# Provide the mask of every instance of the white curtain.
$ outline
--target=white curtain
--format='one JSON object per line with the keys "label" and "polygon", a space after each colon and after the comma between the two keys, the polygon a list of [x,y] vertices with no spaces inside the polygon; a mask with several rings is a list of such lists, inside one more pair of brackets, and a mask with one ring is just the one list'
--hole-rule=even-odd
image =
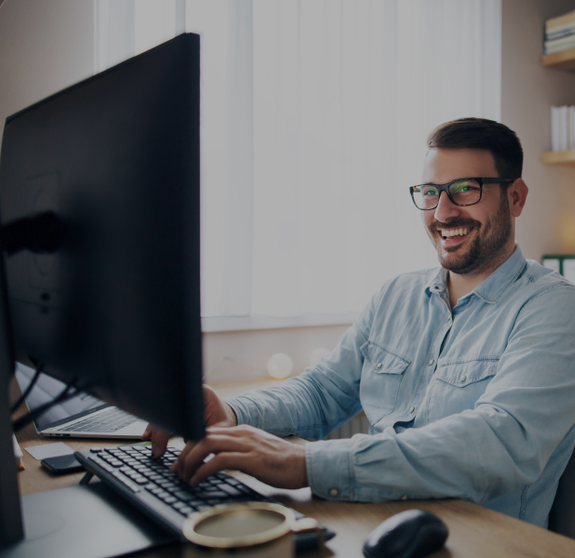
{"label": "white curtain", "polygon": [[[202,105],[201,109],[202,245],[202,312],[205,317],[258,316],[348,315],[362,308],[384,281],[398,273],[436,265],[436,260],[407,189],[420,180],[427,134],[439,123],[468,115],[500,120],[501,62],[501,0],[185,0],[96,0],[96,71],[105,67],[102,61],[117,61],[112,50],[126,43],[114,38],[113,28],[133,29],[133,54],[140,52],[184,30],[201,34]],[[125,18],[121,26],[114,18]]]}

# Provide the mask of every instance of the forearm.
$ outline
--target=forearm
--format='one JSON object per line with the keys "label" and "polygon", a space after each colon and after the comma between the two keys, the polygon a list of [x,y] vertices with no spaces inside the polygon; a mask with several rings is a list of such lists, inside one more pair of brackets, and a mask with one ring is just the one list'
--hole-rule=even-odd
{"label": "forearm", "polygon": [[232,408],[238,419],[238,423],[251,425],[282,437],[293,435],[305,438],[321,439],[332,430],[359,411],[360,405],[358,401],[348,397],[334,396],[322,381],[318,381],[317,374],[309,373],[296,378],[289,379],[280,386],[265,390],[254,391],[226,401]]}
{"label": "forearm", "polygon": [[[309,483],[314,494],[329,499],[356,501],[384,501],[402,499],[424,499],[449,497],[470,499],[477,503],[484,503],[531,484],[539,479],[552,453],[561,442],[562,433],[555,433],[535,439],[513,417],[494,408],[486,407],[480,410],[472,410],[446,418],[419,429],[408,429],[398,434],[391,427],[376,436],[356,435],[352,439],[318,442],[306,445],[306,459]],[[564,438],[565,447],[557,458],[566,464],[575,438],[575,432],[572,427]]]}
{"label": "forearm", "polygon": [[377,296],[370,303],[351,328],[347,330],[337,347],[317,365],[295,378],[291,378],[279,386],[270,389],[256,391],[225,401],[233,408],[239,423],[248,424],[280,436],[295,435],[304,438],[320,439],[358,413],[361,409],[359,398],[359,384],[364,357],[361,348],[367,341],[374,311],[377,304]]}

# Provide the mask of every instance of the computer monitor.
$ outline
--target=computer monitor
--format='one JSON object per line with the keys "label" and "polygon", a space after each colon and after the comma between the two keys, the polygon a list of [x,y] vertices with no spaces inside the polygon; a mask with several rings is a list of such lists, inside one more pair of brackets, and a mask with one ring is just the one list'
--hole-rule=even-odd
{"label": "computer monitor", "polygon": [[[34,366],[42,365],[45,372],[187,439],[200,439],[204,434],[202,388],[199,249],[199,36],[187,33],[62,91],[6,119],[0,163],[0,217],[5,245],[13,243],[14,223],[29,229],[20,250],[4,257],[5,283],[3,296],[7,306],[7,329],[4,339],[15,359]],[[0,421],[6,421],[7,407],[0,415]],[[0,485],[0,499],[6,487]],[[36,217],[50,215],[43,221]]]}

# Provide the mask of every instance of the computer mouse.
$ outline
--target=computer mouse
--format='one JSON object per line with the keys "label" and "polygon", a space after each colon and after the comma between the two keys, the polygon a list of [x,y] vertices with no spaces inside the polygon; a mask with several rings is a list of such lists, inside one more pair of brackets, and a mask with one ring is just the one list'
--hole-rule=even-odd
{"label": "computer mouse", "polygon": [[413,509],[396,514],[384,521],[370,533],[363,547],[363,553],[366,558],[422,558],[440,549],[444,544],[448,536],[448,529],[442,520],[433,514],[421,510]]}

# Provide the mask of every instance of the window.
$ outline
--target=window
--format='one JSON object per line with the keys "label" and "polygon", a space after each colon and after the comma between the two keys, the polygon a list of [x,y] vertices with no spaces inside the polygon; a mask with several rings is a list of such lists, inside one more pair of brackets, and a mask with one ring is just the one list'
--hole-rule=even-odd
{"label": "window", "polygon": [[398,273],[438,265],[407,188],[420,180],[428,133],[438,124],[464,115],[500,119],[501,0],[163,0],[96,0],[96,70],[168,39],[179,31],[198,32],[202,38],[202,309],[207,329],[344,322],[362,308],[385,281]]}

